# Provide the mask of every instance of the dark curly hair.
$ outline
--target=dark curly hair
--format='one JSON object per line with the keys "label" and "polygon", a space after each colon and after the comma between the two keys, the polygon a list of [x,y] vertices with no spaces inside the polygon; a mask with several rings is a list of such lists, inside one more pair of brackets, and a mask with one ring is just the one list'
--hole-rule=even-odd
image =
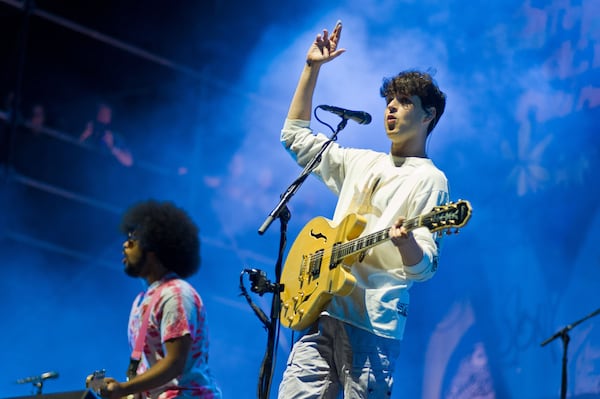
{"label": "dark curly hair", "polygon": [[147,200],[133,205],[125,212],[122,218],[120,229],[123,233],[128,234],[134,231],[135,237],[143,250],[154,252],[161,263],[168,269],[185,278],[191,276],[197,272],[200,266],[200,248],[199,229],[187,213],[170,202],[159,202],[155,200]]}
{"label": "dark curly hair", "polygon": [[432,106],[436,109],[436,116],[429,125],[427,133],[429,134],[437,124],[445,109],[446,100],[446,96],[439,88],[429,73],[411,70],[401,72],[395,76],[390,78],[384,78],[380,91],[381,96],[388,99],[396,97],[417,95],[421,99],[422,107],[425,111]]}

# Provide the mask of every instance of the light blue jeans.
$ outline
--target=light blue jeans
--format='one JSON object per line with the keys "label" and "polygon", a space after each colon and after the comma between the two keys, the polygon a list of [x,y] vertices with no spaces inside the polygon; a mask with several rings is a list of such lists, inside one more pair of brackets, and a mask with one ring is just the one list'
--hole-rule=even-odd
{"label": "light blue jeans", "polygon": [[387,398],[391,396],[394,367],[400,351],[400,341],[379,337],[365,330],[351,326],[336,319],[326,316],[321,316],[316,324],[293,345],[279,389],[278,399],[334,399],[342,397],[346,399]]}

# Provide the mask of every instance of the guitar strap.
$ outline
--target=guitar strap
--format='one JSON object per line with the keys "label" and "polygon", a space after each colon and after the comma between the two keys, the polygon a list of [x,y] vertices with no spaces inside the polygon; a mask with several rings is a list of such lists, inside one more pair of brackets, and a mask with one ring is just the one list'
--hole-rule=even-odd
{"label": "guitar strap", "polygon": [[142,316],[142,322],[136,338],[134,348],[131,355],[130,362],[127,373],[128,380],[137,375],[137,369],[141,358],[144,345],[151,311],[155,306],[160,298],[160,295],[162,290],[162,286],[158,286],[153,294],[149,304],[144,310]]}

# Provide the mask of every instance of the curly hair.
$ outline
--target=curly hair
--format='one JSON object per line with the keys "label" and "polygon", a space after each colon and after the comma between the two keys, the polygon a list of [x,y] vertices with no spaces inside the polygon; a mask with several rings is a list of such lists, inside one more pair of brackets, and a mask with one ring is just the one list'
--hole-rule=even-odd
{"label": "curly hair", "polygon": [[437,124],[445,109],[446,100],[446,96],[439,88],[429,73],[411,70],[401,72],[393,77],[383,79],[383,83],[380,89],[381,97],[388,98],[417,95],[421,99],[422,107],[427,112],[427,108],[434,107],[436,110],[435,118],[429,124],[427,133],[429,134]]}
{"label": "curly hair", "polygon": [[170,202],[159,202],[155,200],[148,200],[132,205],[124,214],[121,221],[120,230],[125,234],[134,232],[135,236],[143,250],[154,252],[158,259],[167,268],[184,278],[194,275],[200,268],[200,248],[199,229],[187,213]]}

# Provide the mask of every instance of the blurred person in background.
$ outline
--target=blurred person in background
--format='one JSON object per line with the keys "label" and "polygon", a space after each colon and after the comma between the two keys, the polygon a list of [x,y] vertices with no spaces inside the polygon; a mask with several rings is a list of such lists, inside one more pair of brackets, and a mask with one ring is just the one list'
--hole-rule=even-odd
{"label": "blurred person in background", "polygon": [[133,157],[129,149],[127,149],[123,138],[113,130],[112,126],[113,112],[113,108],[109,105],[105,103],[100,103],[98,107],[96,116],[94,120],[88,122],[84,130],[81,134],[79,138],[80,143],[91,143],[94,147],[102,149],[110,153],[123,165],[128,167],[133,165]]}

